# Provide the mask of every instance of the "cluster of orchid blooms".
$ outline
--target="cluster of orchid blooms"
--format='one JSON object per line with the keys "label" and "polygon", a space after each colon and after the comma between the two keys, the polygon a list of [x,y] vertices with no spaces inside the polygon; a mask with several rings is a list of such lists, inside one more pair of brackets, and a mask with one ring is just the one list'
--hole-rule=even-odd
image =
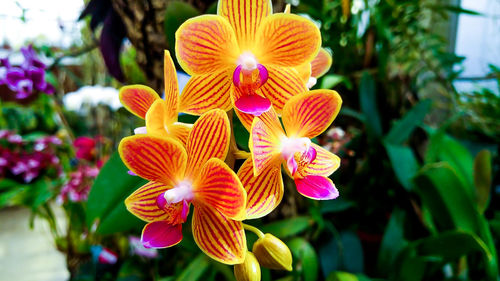
{"label": "cluster of orchid blooms", "polygon": [[55,147],[59,146],[63,143],[60,139],[54,136],[48,136],[35,139],[34,141],[23,139],[23,137],[9,130],[0,130],[0,178],[11,178],[28,184],[49,170],[55,171],[54,178],[62,174],[62,168],[60,164],[60,159],[56,156]]}
{"label": "cluster of orchid blooms", "polygon": [[100,168],[103,164],[102,159],[98,159],[96,153],[98,145],[105,141],[105,139],[99,136],[94,138],[82,136],[76,138],[73,142],[73,146],[75,150],[75,171],[70,173],[67,181],[62,187],[60,192],[57,197],[56,201],[60,204],[68,202],[82,202],[87,200],[92,185],[99,172]]}
{"label": "cluster of orchid blooms", "polygon": [[45,72],[47,67],[38,57],[31,44],[29,46],[21,48],[21,52],[24,58],[24,60],[20,66],[13,66],[7,58],[0,59],[0,85],[4,84],[15,93],[14,98],[17,100],[23,100],[28,98],[41,92],[48,94],[52,94],[55,90],[53,86],[46,81]]}
{"label": "cluster of orchid blooms", "polygon": [[[131,172],[150,181],[128,197],[125,202],[129,211],[147,223],[143,230],[141,241],[146,248],[165,248],[179,243],[182,238],[182,227],[193,204],[192,231],[195,241],[203,252],[216,261],[235,265],[235,273],[238,280],[248,280],[249,274],[260,274],[259,264],[270,268],[291,270],[291,254],[285,244],[270,234],[264,234],[252,226],[243,224],[243,220],[261,218],[276,209],[283,197],[282,163],[286,173],[293,179],[300,194],[315,200],[335,199],[339,193],[328,177],[339,167],[340,158],[310,140],[326,130],[339,112],[342,100],[336,91],[328,90],[309,90],[317,78],[326,72],[331,64],[331,56],[321,48],[321,35],[316,25],[307,19],[290,13],[289,7],[282,13],[273,14],[270,0],[219,0],[217,15],[203,15],[188,20],[177,29],[175,50],[179,64],[191,77],[180,96],[175,68],[169,53],[165,51],[165,100],[149,87],[138,85],[125,86],[119,91],[122,104],[132,113],[145,120],[145,127],[136,128],[135,135],[124,138],[119,145],[120,156]],[[230,121],[226,112],[233,109],[250,134],[249,145],[250,153],[238,150],[235,144]],[[178,113],[201,115],[193,125],[178,122]],[[251,252],[247,248],[245,229],[255,232],[259,237]],[[233,171],[232,163],[229,159],[246,159],[237,172]]]}

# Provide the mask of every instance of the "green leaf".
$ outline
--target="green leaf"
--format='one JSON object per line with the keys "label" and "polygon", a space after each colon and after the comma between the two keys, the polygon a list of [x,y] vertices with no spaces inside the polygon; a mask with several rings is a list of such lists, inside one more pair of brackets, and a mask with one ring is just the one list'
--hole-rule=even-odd
{"label": "green leaf", "polygon": [[491,153],[487,150],[481,150],[477,155],[474,161],[474,181],[476,189],[477,199],[478,206],[480,213],[484,213],[488,205],[490,197],[490,191],[492,183],[492,174],[491,157]]}
{"label": "green leaf", "polygon": [[441,6],[436,6],[437,8],[441,8],[446,10],[450,12],[457,13],[461,13],[471,15],[476,15],[478,16],[483,15],[479,12],[467,9],[465,9],[459,6],[447,5],[439,5]]}
{"label": "green leaf", "polygon": [[16,181],[6,178],[0,180],[0,190],[6,189],[10,189],[15,187],[18,186],[23,185]]}
{"label": "green leaf", "polygon": [[361,111],[365,117],[365,124],[369,133],[379,138],[382,134],[382,126],[377,106],[376,89],[375,82],[373,78],[369,72],[364,71],[361,78],[360,85],[360,90],[359,95]]}
{"label": "green leaf", "polygon": [[202,276],[206,271],[209,267],[210,263],[206,255],[204,254],[199,254],[182,272],[178,278],[175,280],[180,281],[190,281],[203,280]]}
{"label": "green leaf", "polygon": [[456,140],[447,135],[442,131],[439,130],[435,132],[430,132],[431,135],[425,157],[425,162],[430,163],[442,161],[448,163],[456,172],[463,185],[466,187],[467,192],[472,199],[476,197],[473,183],[473,159],[469,151],[461,144]]}
{"label": "green leaf", "polygon": [[407,244],[406,240],[404,238],[404,226],[405,212],[397,207],[393,211],[383,237],[380,247],[377,264],[379,273],[383,273],[385,275],[390,271],[393,266],[395,259],[398,254]]}
{"label": "green leaf", "polygon": [[97,220],[98,222],[97,232],[107,234],[129,230],[133,228],[137,225],[138,221],[133,215],[125,211],[124,200],[134,191],[139,187],[146,183],[147,181],[137,176],[132,176],[127,173],[128,169],[121,160],[118,152],[114,152],[111,156],[104,166],[103,166],[90,191],[87,204],[87,224],[90,228]]}
{"label": "green leaf", "polygon": [[301,237],[297,237],[289,241],[287,244],[295,258],[294,261],[294,270],[301,273],[304,281],[316,281],[318,278],[318,258],[314,249],[308,241]]}
{"label": "green leaf", "polygon": [[438,229],[443,230],[462,229],[477,233],[479,229],[478,220],[479,215],[475,204],[467,193],[466,188],[460,180],[455,171],[448,163],[427,164],[415,178],[415,190],[420,196],[424,205],[429,208]]}
{"label": "green leaf", "polygon": [[165,11],[164,24],[164,30],[168,45],[173,59],[175,59],[173,52],[175,44],[175,33],[182,23],[184,23],[187,19],[200,15],[199,11],[190,4],[180,1],[171,1],[168,5]]}
{"label": "green leaf", "polygon": [[419,165],[415,156],[411,148],[405,146],[399,145],[395,145],[388,143],[384,143],[388,155],[393,169],[397,178],[401,184],[407,191],[411,191],[411,180],[415,175],[419,169]]}
{"label": "green leaf", "polygon": [[424,118],[429,111],[432,103],[430,99],[421,101],[405,114],[403,118],[396,122],[385,137],[385,142],[392,144],[401,144],[407,140],[414,129],[418,126],[423,122]]}
{"label": "green leaf", "polygon": [[265,233],[271,233],[278,238],[282,239],[294,236],[302,232],[311,226],[313,222],[311,218],[303,216],[304,217],[295,217],[274,222],[266,225],[261,228],[261,231]]}
{"label": "green leaf", "polygon": [[323,89],[331,89],[341,83],[350,84],[348,80],[345,76],[333,74],[329,74],[324,76],[321,81],[321,85],[320,88]]}
{"label": "green leaf", "polygon": [[332,272],[326,279],[326,281],[359,281],[358,277],[354,274],[346,272],[336,271],[338,272]]}
{"label": "green leaf", "polygon": [[329,276],[330,273],[339,270],[343,270],[351,272],[363,272],[363,258],[364,260],[362,245],[357,235],[350,231],[342,231],[338,237],[333,237],[325,244],[321,246],[319,252],[322,271],[325,277]]}
{"label": "green leaf", "polygon": [[339,199],[332,200],[328,200],[320,201],[321,209],[321,213],[323,214],[339,212],[343,211],[350,208],[354,206],[354,204],[352,201],[348,201],[342,198],[337,198]]}

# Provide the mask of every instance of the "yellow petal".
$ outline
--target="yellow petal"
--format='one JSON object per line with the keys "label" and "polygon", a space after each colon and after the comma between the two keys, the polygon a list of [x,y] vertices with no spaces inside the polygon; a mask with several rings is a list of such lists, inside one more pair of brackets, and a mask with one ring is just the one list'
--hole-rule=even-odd
{"label": "yellow petal", "polygon": [[214,70],[212,73],[203,75],[196,75],[190,78],[190,79],[186,85],[180,98],[180,111],[195,115],[200,115],[209,110],[217,108],[227,111],[232,107],[230,99],[231,87],[232,83],[231,78],[231,72],[228,68],[220,70]]}
{"label": "yellow petal", "polygon": [[154,90],[149,87],[141,85],[129,85],[121,88],[119,92],[119,97],[121,102],[126,109],[135,115],[145,120],[146,113],[150,107],[156,100],[161,99],[159,95]]}
{"label": "yellow petal", "polygon": [[236,37],[240,47],[242,50],[249,49],[255,43],[256,33],[263,19],[272,13],[272,4],[270,0],[220,0],[218,4],[218,15],[225,17],[230,23],[235,31]]}
{"label": "yellow petal", "polygon": [[195,205],[192,226],[192,230],[195,241],[203,252],[216,261],[226,264],[238,264],[243,262],[247,249],[246,238],[242,223],[238,221],[228,219],[216,210],[202,204]]}
{"label": "yellow petal", "polygon": [[338,93],[332,90],[325,90],[315,90],[292,97],[286,104],[283,109],[282,119],[286,132],[289,137],[304,137],[313,138],[320,134],[329,127],[337,115],[340,109],[342,101]]}
{"label": "yellow petal", "polygon": [[267,67],[268,64],[283,66],[295,67],[307,62],[312,61],[318,52],[321,45],[321,37],[319,29],[309,20],[303,17],[292,14],[282,14],[270,15],[263,21],[258,30],[255,54],[259,62]]}
{"label": "yellow petal", "polygon": [[175,67],[169,51],[165,50],[164,55],[164,75],[165,97],[165,102],[170,112],[175,113],[175,118],[177,115],[179,104],[179,95],[177,75]]}
{"label": "yellow petal", "polygon": [[237,175],[221,160],[216,158],[212,158],[204,165],[196,180],[193,184],[194,200],[203,204],[218,211],[227,218],[237,220],[243,220],[245,217],[246,193]]}
{"label": "yellow petal", "polygon": [[279,161],[272,163],[264,168],[258,176],[254,176],[252,160],[251,159],[247,159],[240,168],[238,172],[238,175],[247,193],[246,215],[246,219],[253,219],[265,216],[274,210],[278,206],[282,199],[283,195],[283,183],[281,171],[281,165]]}
{"label": "yellow petal", "polygon": [[149,182],[142,186],[129,196],[125,201],[126,206],[129,211],[136,216],[141,219],[148,222],[159,221],[166,221],[167,223],[176,225],[185,222],[181,215],[182,211],[182,202],[168,205],[167,207],[162,209],[158,207],[157,200],[158,196],[162,195],[165,191],[171,188],[160,183],[154,182]]}
{"label": "yellow petal", "polygon": [[280,160],[281,145],[281,141],[285,136],[277,115],[272,108],[268,111],[253,120],[249,144],[252,155],[254,170],[254,174],[258,175],[267,167]]}
{"label": "yellow petal", "polygon": [[186,124],[180,123],[176,123],[168,126],[168,129],[170,134],[173,138],[178,140],[185,146],[187,145],[187,141],[191,128]]}
{"label": "yellow petal", "polygon": [[332,57],[328,51],[327,51],[323,48],[322,47],[316,56],[311,63],[311,76],[317,78],[325,74],[330,68],[332,64]]}
{"label": "yellow petal", "polygon": [[194,179],[201,169],[204,164],[211,158],[217,158],[224,160],[228,152],[230,139],[230,125],[229,120],[225,111],[219,109],[215,109],[203,114],[194,124],[188,137],[187,148],[188,162],[187,166],[186,177]]}
{"label": "yellow petal", "polygon": [[161,138],[148,135],[136,135],[122,139],[118,147],[121,158],[125,165],[133,172],[139,176],[148,180],[161,183],[168,186],[173,186],[178,180],[183,178],[186,165],[187,156],[186,152],[180,143],[170,138]]}
{"label": "yellow petal", "polygon": [[233,29],[227,20],[223,17],[215,15],[204,15],[189,19],[182,24],[176,32],[176,44],[175,48],[178,61],[182,68],[190,75],[201,74],[207,74],[220,69],[225,69],[231,67],[235,67],[239,53],[239,49]]}
{"label": "yellow petal", "polygon": [[301,78],[298,72],[295,68],[287,67],[283,67],[268,65],[267,68],[269,75],[267,82],[256,92],[262,95],[271,101],[272,104],[277,113],[281,113],[285,104],[291,97],[307,91],[307,87]]}

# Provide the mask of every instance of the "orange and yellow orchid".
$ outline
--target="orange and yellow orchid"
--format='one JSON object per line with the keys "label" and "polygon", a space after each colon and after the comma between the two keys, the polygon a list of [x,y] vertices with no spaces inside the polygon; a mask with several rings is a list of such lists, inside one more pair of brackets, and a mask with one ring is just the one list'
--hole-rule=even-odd
{"label": "orange and yellow orchid", "polygon": [[325,74],[330,68],[332,64],[332,57],[329,52],[325,48],[321,48],[315,58],[309,63],[304,64],[297,69],[304,82],[309,89],[313,87],[316,83],[318,78]]}
{"label": "orange and yellow orchid", "polygon": [[150,181],[130,195],[126,200],[127,209],[136,216],[149,223],[144,227],[141,239],[144,247],[155,248],[170,247],[180,242],[182,238],[181,228],[187,217],[191,202],[194,206],[192,228],[193,236],[200,249],[213,259],[226,264],[237,264],[243,262],[247,250],[244,230],[241,221],[245,215],[246,193],[236,174],[223,162],[228,151],[230,138],[230,124],[226,113],[219,109],[214,109],[202,115],[195,123],[188,136],[186,148],[179,142],[171,138],[164,138],[152,135],[137,135],[124,138],[119,145],[119,152],[124,163],[134,173]]}
{"label": "orange and yellow orchid", "polygon": [[247,192],[247,219],[258,218],[266,215],[276,208],[282,199],[283,193],[283,182],[281,174],[281,162],[285,165],[287,171],[294,179],[298,192],[309,198],[321,200],[332,199],[338,197],[338,191],[328,177],[340,166],[340,159],[335,155],[320,146],[312,143],[310,139],[315,137],[327,129],[339,112],[342,101],[338,93],[332,90],[314,90],[292,97],[284,106],[282,116],[284,131],[276,113],[272,109],[253,120],[249,144],[252,157],[246,160],[238,172],[238,176]]}
{"label": "orange and yellow orchid", "polygon": [[176,33],[176,53],[179,63],[186,72],[192,76],[184,89],[180,99],[180,111],[198,115],[212,108],[230,109],[233,105],[241,111],[249,114],[258,115],[268,110],[272,105],[280,113],[284,105],[291,97],[307,90],[296,68],[301,65],[312,61],[320,49],[321,37],[319,30],[310,20],[297,15],[281,13],[273,14],[271,0],[218,0],[218,15],[203,15],[188,20],[180,26]]}
{"label": "orange and yellow orchid", "polygon": [[162,137],[172,137],[179,140],[184,144],[186,143],[190,128],[187,124],[177,122],[179,105],[179,94],[177,76],[174,64],[169,52],[165,50],[164,59],[164,72],[165,100],[161,99],[159,95],[154,90],[149,87],[141,85],[131,85],[122,87],[119,93],[120,99],[125,108],[137,116],[145,120],[146,126],[135,129],[135,134],[142,134],[146,133],[152,135]]}

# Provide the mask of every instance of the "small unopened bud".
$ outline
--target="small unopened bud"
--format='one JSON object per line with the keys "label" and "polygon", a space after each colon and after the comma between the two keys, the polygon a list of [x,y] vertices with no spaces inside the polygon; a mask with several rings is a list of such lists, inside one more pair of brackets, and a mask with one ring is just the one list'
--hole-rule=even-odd
{"label": "small unopened bud", "polygon": [[271,269],[283,270],[292,271],[292,256],[290,251],[286,244],[279,239],[272,235],[268,233],[256,241],[253,246],[253,251],[259,263],[264,267]]}
{"label": "small unopened bud", "polygon": [[247,251],[244,262],[240,264],[234,265],[234,274],[237,281],[261,281],[261,272],[259,264],[255,256],[251,251]]}

